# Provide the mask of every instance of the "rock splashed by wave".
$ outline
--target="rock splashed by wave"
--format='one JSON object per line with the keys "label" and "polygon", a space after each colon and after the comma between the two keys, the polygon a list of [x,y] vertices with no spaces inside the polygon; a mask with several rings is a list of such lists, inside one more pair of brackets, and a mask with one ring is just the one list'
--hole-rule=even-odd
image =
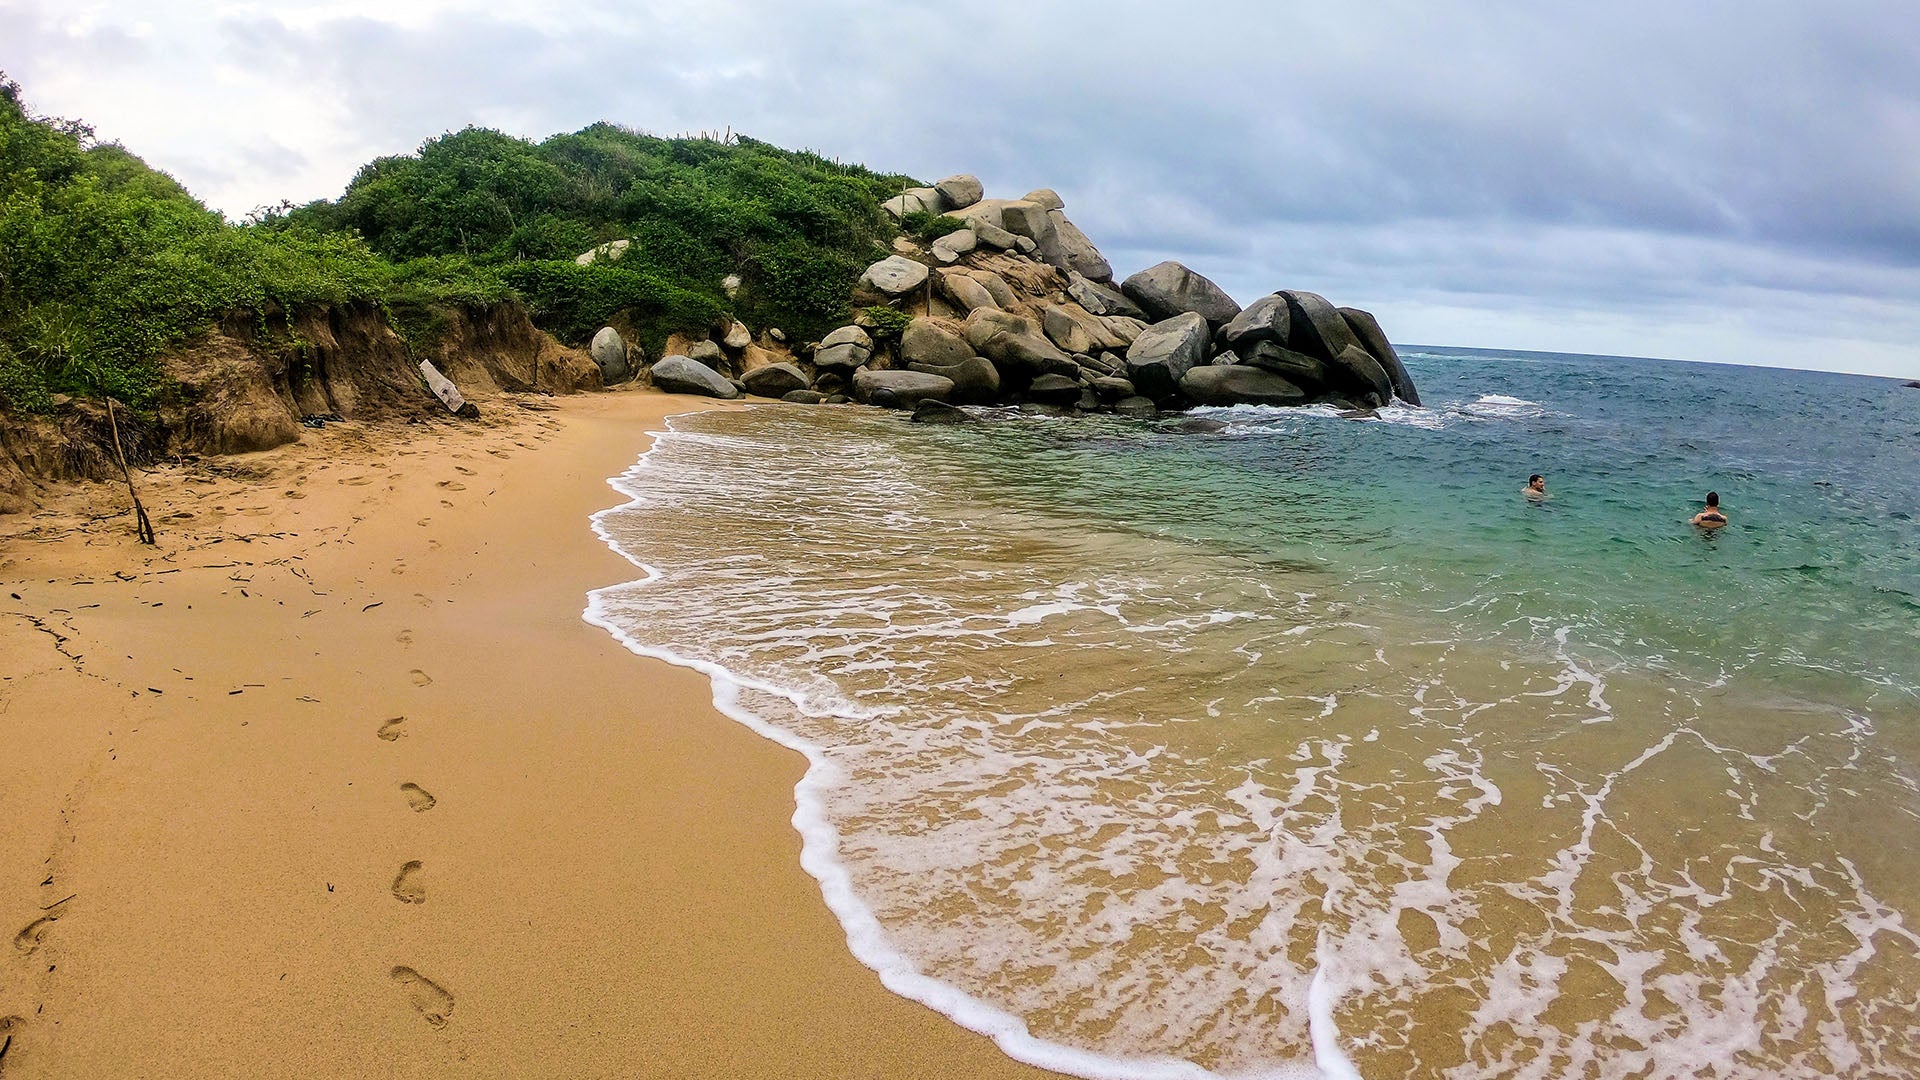
{"label": "rock splashed by wave", "polygon": [[[1868,430],[1841,492],[1785,429],[1763,476],[1747,443],[1695,449],[1686,400],[1636,412],[1570,358],[1554,368],[1415,353],[1423,386],[1461,385],[1384,424],[1236,409],[1202,434],[1118,421],[1024,420],[928,430],[857,410],[762,410],[684,418],[619,485],[634,501],[597,519],[603,534],[651,575],[595,594],[589,615],[637,648],[703,666],[730,712],[807,751],[815,764],[799,794],[808,858],[860,956],[897,988],[995,1036],[1016,1056],[1084,1076],[1871,1076],[1920,1069],[1920,894],[1900,860],[1920,842],[1920,710],[1915,684],[1910,508],[1883,481]],[[1701,480],[1739,491],[1740,534],[1693,536],[1682,515]],[[1554,498],[1543,505],[1516,497],[1526,472],[1547,472]],[[1631,467],[1580,468],[1623,444],[1637,448]],[[1811,558],[1826,576],[1774,571]]]}

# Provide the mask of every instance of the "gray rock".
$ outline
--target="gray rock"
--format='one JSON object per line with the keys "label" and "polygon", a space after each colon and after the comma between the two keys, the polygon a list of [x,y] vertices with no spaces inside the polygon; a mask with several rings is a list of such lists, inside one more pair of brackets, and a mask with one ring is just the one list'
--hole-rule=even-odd
{"label": "gray rock", "polygon": [[1049,211],[1056,211],[1064,209],[1064,201],[1054,190],[1047,188],[1040,188],[1031,191],[1022,197],[1022,201],[1031,202],[1039,205]]}
{"label": "gray rock", "polygon": [[955,384],[951,400],[958,403],[988,404],[998,400],[1001,382],[998,370],[988,357],[970,356],[963,360],[952,364],[910,363],[907,369],[945,377]]}
{"label": "gray rock", "polygon": [[782,398],[789,393],[807,389],[807,381],[803,372],[793,364],[781,362],[759,367],[745,373],[742,380],[748,392],[758,396],[773,398]]}
{"label": "gray rock", "polygon": [[792,403],[803,404],[821,404],[826,396],[814,390],[804,389],[797,389],[782,395],[781,400]]}
{"label": "gray rock", "polygon": [[775,327],[767,330],[767,336],[776,343],[785,343],[788,337],[782,329]]}
{"label": "gray rock", "polygon": [[971,220],[970,229],[979,242],[1001,250],[1015,249],[1019,238],[999,225],[982,220]]}
{"label": "gray rock", "polygon": [[1241,352],[1243,343],[1248,347],[1260,341],[1286,342],[1290,322],[1288,301],[1281,293],[1273,293],[1256,300],[1225,325],[1222,331],[1222,339],[1227,346]]}
{"label": "gray rock", "polygon": [[1111,266],[1085,234],[1058,209],[1053,209],[1049,213],[1061,262],[1051,263],[1064,271],[1077,272],[1094,281],[1109,281],[1113,275]]}
{"label": "gray rock", "polygon": [[962,334],[955,333],[923,316],[912,320],[901,336],[901,360],[910,365],[916,363],[940,366],[957,364],[973,357],[975,352]]}
{"label": "gray rock", "polygon": [[1067,353],[1087,353],[1095,347],[1095,343],[1087,330],[1065,309],[1056,305],[1046,305],[1042,311],[1042,327],[1047,337]]}
{"label": "gray rock", "polygon": [[855,373],[853,380],[854,397],[863,403],[890,408],[911,409],[921,401],[929,399],[943,399],[952,394],[954,387],[953,381],[941,376],[921,372],[902,370],[877,371],[863,369]]}
{"label": "gray rock", "polygon": [[618,262],[628,251],[631,241],[627,239],[616,239],[599,245],[592,249],[577,256],[574,261],[579,265],[591,265],[602,262],[609,263]]}
{"label": "gray rock", "polygon": [[1077,382],[1083,381],[1086,377],[1084,371],[1070,357],[1064,360],[1047,357],[1042,357],[1037,364],[1037,373],[1059,375]]}
{"label": "gray rock", "polygon": [[1015,236],[1016,246],[1019,253],[1030,256],[1036,252],[1038,246],[1035,240],[1026,236]]}
{"label": "gray rock", "polygon": [[834,394],[843,392],[848,389],[848,382],[847,373],[832,371],[819,373],[813,382],[812,389],[830,396]]}
{"label": "gray rock", "polygon": [[1036,377],[1029,386],[1028,397],[1032,400],[1055,405],[1076,405],[1079,401],[1083,388],[1077,380],[1056,374],[1043,374]]}
{"label": "gray rock", "polygon": [[711,368],[686,356],[667,356],[654,364],[651,370],[651,378],[656,387],[667,392],[699,395],[732,400],[740,396],[740,391],[731,381],[721,376]]}
{"label": "gray rock", "polygon": [[1317,358],[1289,349],[1275,341],[1257,341],[1245,347],[1240,354],[1241,363],[1277,374],[1306,389],[1316,390],[1325,386],[1331,377],[1326,364]]}
{"label": "gray rock", "polygon": [[1182,379],[1190,369],[1206,360],[1211,335],[1205,317],[1195,312],[1184,312],[1150,326],[1129,346],[1125,359],[1128,377],[1143,394],[1156,398],[1164,398],[1176,392]]}
{"label": "gray rock", "polygon": [[977,227],[982,224],[989,225],[995,228],[1004,229],[1002,214],[1002,207],[1010,200],[998,199],[982,199],[974,204],[956,212],[956,216],[968,222],[970,226]]}
{"label": "gray rock", "polygon": [[937,242],[930,246],[929,252],[935,263],[941,266],[950,266],[960,261],[962,255],[947,248]]}
{"label": "gray rock", "polygon": [[903,218],[909,213],[920,211],[939,213],[943,208],[943,202],[935,188],[909,188],[900,195],[885,201],[881,205],[884,210],[896,219]]}
{"label": "gray rock", "polygon": [[1102,377],[1117,377],[1122,369],[1111,364],[1112,353],[1103,353],[1098,357],[1086,354],[1076,354],[1072,356],[1073,361],[1078,365],[1090,380]]}
{"label": "gray rock", "polygon": [[932,243],[935,248],[945,248],[957,256],[963,256],[979,245],[979,236],[974,235],[972,229],[956,229]]}
{"label": "gray rock", "polygon": [[927,280],[928,268],[923,264],[900,255],[894,255],[873,264],[861,275],[860,282],[890,296],[899,296],[909,293],[918,288]]}
{"label": "gray rock", "polygon": [[589,355],[601,371],[603,383],[608,385],[623,381],[631,376],[632,372],[628,363],[625,344],[618,332],[611,327],[603,327],[594,335],[589,348]]}
{"label": "gray rock", "polygon": [[[1336,382],[1343,381],[1362,394],[1361,403],[1374,407],[1384,404],[1392,399],[1393,390],[1390,378],[1382,366],[1372,355],[1357,345],[1345,347],[1329,366],[1336,374]],[[1371,395],[1378,400],[1368,401],[1366,395]],[[1338,378],[1342,373],[1346,376],[1345,380]]]}
{"label": "gray rock", "polygon": [[1338,311],[1320,295],[1311,292],[1288,290],[1281,293],[1288,301],[1290,324],[1285,343],[1291,348],[1328,361],[1334,360],[1347,347],[1360,347],[1360,343]]}
{"label": "gray rock", "polygon": [[1139,307],[1117,290],[1105,284],[1094,282],[1078,271],[1071,271],[1069,275],[1068,295],[1090,313],[1102,316],[1125,316],[1137,318],[1144,314]]}
{"label": "gray rock", "polygon": [[726,366],[728,359],[720,345],[709,340],[697,341],[687,349],[686,356],[719,372]]}
{"label": "gray rock", "polygon": [[915,423],[948,425],[980,422],[978,419],[959,407],[937,399],[924,399],[917,403],[909,420]]}
{"label": "gray rock", "polygon": [[743,349],[752,342],[751,333],[745,325],[737,320],[733,320],[730,324],[722,340],[722,344],[728,349],[736,351]]}
{"label": "gray rock", "polygon": [[1181,378],[1179,385],[1182,394],[1200,405],[1255,404],[1281,406],[1302,404],[1308,396],[1304,390],[1280,375],[1247,365],[1207,365],[1193,368]]}
{"label": "gray rock", "polygon": [[1175,261],[1165,261],[1131,276],[1122,283],[1121,290],[1153,320],[1163,321],[1179,314],[1191,312],[1201,314],[1213,329],[1223,326],[1240,313],[1240,306],[1213,282]]}
{"label": "gray rock", "polygon": [[980,283],[990,294],[996,306],[1007,309],[1014,307],[1017,302],[1016,292],[1006,280],[996,273],[990,271],[980,270],[973,273],[974,280]]}
{"label": "gray rock", "polygon": [[1421,405],[1418,393],[1408,372],[1372,314],[1363,310],[1345,307],[1337,309],[1364,349],[1380,363],[1388,375],[1394,395],[1411,405]]}
{"label": "gray rock", "polygon": [[1091,388],[1101,401],[1115,402],[1135,396],[1136,391],[1132,382],[1124,378],[1102,376],[1092,380]]}
{"label": "gray rock", "polygon": [[847,404],[852,400],[848,395],[840,393],[828,394],[823,400],[822,404],[831,405]]}
{"label": "gray rock", "polygon": [[967,321],[967,341],[976,351],[992,360],[1001,372],[1028,379],[1043,372],[1043,364],[1051,362],[1069,365],[1073,362],[1038,331],[1031,321],[997,309],[984,308],[972,312]]}
{"label": "gray rock", "polygon": [[983,185],[977,177],[967,174],[958,174],[938,181],[934,186],[936,192],[945,203],[944,209],[949,211],[965,209],[979,202],[984,194]]}
{"label": "gray rock", "polygon": [[1047,240],[1052,238],[1054,229],[1052,220],[1046,208],[1036,203],[1023,200],[1014,200],[1004,204],[1001,209],[1003,227],[1017,237],[1026,237],[1044,247]]}
{"label": "gray rock", "polygon": [[947,296],[955,305],[967,312],[985,308],[996,308],[998,304],[994,297],[985,286],[975,279],[963,273],[947,273],[942,276],[942,285]]}
{"label": "gray rock", "polygon": [[1122,399],[1114,403],[1113,410],[1116,414],[1139,418],[1150,418],[1157,414],[1158,408],[1154,401],[1144,396],[1135,396]]}
{"label": "gray rock", "polygon": [[844,344],[819,348],[814,354],[813,361],[816,367],[822,369],[850,370],[862,367],[868,363],[871,357],[871,351],[851,344]]}
{"label": "gray rock", "polygon": [[870,350],[872,346],[872,339],[865,329],[857,325],[851,324],[833,330],[819,343],[821,347],[829,347],[844,344],[853,344],[862,349]]}

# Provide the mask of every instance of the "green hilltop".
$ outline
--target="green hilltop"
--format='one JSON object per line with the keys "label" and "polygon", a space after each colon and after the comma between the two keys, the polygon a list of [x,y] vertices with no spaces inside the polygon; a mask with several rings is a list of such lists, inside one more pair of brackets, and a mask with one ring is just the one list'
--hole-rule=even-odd
{"label": "green hilltop", "polygon": [[[542,329],[578,345],[615,314],[623,314],[655,355],[670,331],[703,331],[725,314],[808,338],[844,322],[857,276],[895,230],[878,205],[914,181],[745,138],[659,138],[604,122],[536,143],[487,129],[469,128],[429,140],[414,154],[380,158],[362,168],[339,199],[257,213],[241,224],[227,221],[120,145],[98,143],[86,124],[31,114],[17,85],[0,76],[0,404],[27,411],[48,409],[54,394],[111,395],[139,408],[169,391],[157,358],[229,314],[353,302],[376,303],[405,337],[431,333],[437,309],[521,301]],[[615,238],[631,241],[619,261],[577,265],[574,257]],[[721,283],[732,274],[740,279],[732,298]]]}

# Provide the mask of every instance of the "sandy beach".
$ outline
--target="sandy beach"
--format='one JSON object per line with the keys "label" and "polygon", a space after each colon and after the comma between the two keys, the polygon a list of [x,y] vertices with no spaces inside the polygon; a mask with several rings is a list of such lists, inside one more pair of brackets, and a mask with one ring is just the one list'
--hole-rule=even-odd
{"label": "sandy beach", "polygon": [[587,590],[635,575],[589,531],[588,514],[620,501],[604,482],[632,461],[667,415],[713,403],[629,391],[560,399],[492,400],[479,424],[332,424],[279,451],[156,468],[137,477],[160,536],[157,548],[135,544],[123,489],[93,484],[53,498],[42,512],[0,520],[0,918],[0,1074],[9,1079],[67,1076],[1040,1076],[930,1010],[891,995],[856,961],[798,858],[791,791],[804,762],[714,712],[705,677],[631,654],[580,618]]}

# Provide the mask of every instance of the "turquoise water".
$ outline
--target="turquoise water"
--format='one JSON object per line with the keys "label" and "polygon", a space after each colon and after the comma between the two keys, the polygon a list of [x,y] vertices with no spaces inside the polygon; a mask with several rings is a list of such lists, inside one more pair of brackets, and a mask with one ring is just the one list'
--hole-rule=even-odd
{"label": "turquoise water", "polygon": [[[931,429],[876,410],[779,407],[683,417],[617,485],[635,500],[596,519],[603,536],[650,572],[643,580],[596,592],[588,616],[636,649],[702,668],[727,712],[810,756],[794,823],[852,950],[892,987],[998,1039],[1011,1055],[1082,1076],[1920,1076],[1920,886],[1907,865],[1920,842],[1919,394],[1890,380],[1607,358],[1409,349],[1404,356],[1430,406],[1353,422],[1327,412],[1231,409],[1160,422],[1022,417]],[[1734,524],[1710,534],[1686,524],[1712,487]],[[1521,497],[1529,472],[1548,476],[1548,500]]]}

